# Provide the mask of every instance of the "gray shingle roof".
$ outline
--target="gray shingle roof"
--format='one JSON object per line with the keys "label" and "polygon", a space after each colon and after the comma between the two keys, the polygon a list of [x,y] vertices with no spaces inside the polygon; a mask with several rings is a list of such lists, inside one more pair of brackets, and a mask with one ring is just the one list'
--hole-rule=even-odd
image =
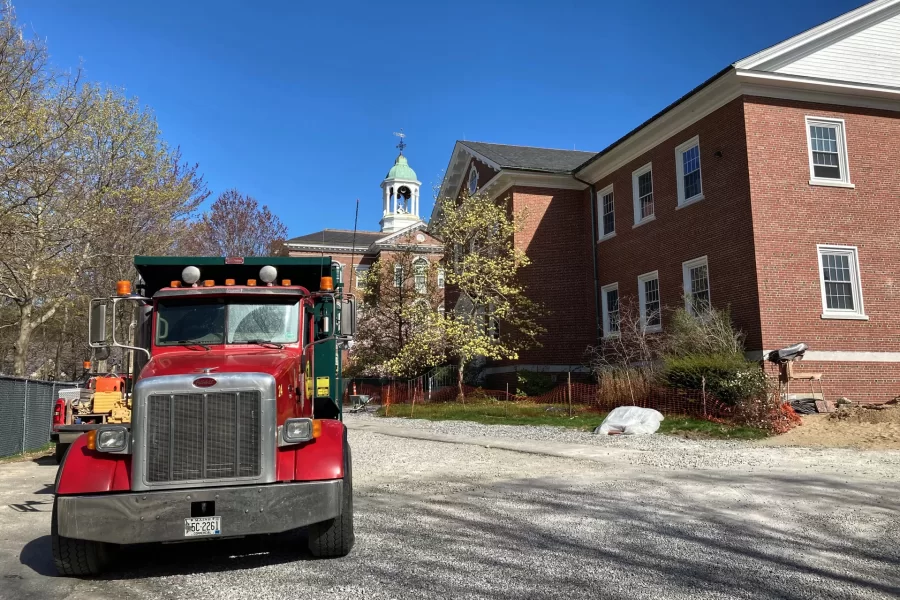
{"label": "gray shingle roof", "polygon": [[[354,237],[354,232],[350,230],[326,229],[325,230],[289,239],[286,243],[291,244],[338,246],[345,246],[349,247],[353,245]],[[376,241],[388,235],[382,232],[364,231],[356,231],[355,236],[356,248],[368,247]]]}
{"label": "gray shingle roof", "polygon": [[465,141],[458,142],[480,154],[505,169],[514,169],[558,173],[568,173],[595,155],[595,152],[541,148]]}

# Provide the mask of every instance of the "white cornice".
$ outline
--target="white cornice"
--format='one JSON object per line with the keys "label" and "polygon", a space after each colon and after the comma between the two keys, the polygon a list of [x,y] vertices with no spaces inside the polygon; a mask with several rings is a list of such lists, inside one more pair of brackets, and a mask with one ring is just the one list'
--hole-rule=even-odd
{"label": "white cornice", "polygon": [[589,165],[576,173],[580,178],[595,183],[653,148],[689,125],[703,118],[740,95],[740,86],[733,71],[729,71],[684,101],[658,117],[605,153]]}
{"label": "white cornice", "polygon": [[559,189],[580,190],[586,189],[587,185],[573,178],[571,174],[554,174],[514,171],[501,171],[498,175],[491,179],[480,190],[492,198],[496,198],[513,186]]}
{"label": "white cornice", "polygon": [[381,245],[386,244],[390,240],[405,233],[411,232],[425,227],[426,223],[421,220],[391,233],[375,241],[373,245]]}
{"label": "white cornice", "polygon": [[313,251],[317,252],[322,251],[359,252],[364,252],[371,246],[359,246],[355,247],[349,246],[343,246],[315,244],[302,244],[285,242],[285,246],[291,250],[306,251]]}
{"label": "white cornice", "polygon": [[578,173],[579,178],[596,183],[654,148],[661,143],[740,96],[754,96],[793,100],[807,102],[895,111],[900,111],[900,89],[888,87],[829,80],[743,69],[729,71],[700,91],[644,127],[614,147]]}
{"label": "white cornice", "polygon": [[738,69],[768,70],[774,71],[813,52],[866,28],[870,27],[883,20],[900,13],[900,0],[876,0],[859,8],[839,16],[829,21],[743,59],[733,65]]}

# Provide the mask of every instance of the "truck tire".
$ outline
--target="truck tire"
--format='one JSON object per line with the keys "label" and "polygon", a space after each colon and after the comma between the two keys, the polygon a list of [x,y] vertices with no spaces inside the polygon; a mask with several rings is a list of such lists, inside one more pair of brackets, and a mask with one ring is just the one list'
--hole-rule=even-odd
{"label": "truck tire", "polygon": [[100,574],[109,562],[108,546],[106,543],[62,537],[58,533],[57,508],[57,500],[54,499],[51,521],[51,542],[53,558],[57,571],[64,576],[87,576]]}
{"label": "truck tire", "polygon": [[308,530],[308,542],[310,554],[318,558],[330,558],[346,556],[352,549],[355,539],[353,523],[352,474],[352,465],[351,454],[349,445],[345,438],[344,445],[344,473],[342,495],[342,510],[339,517],[311,525]]}
{"label": "truck tire", "polygon": [[56,443],[55,448],[55,459],[57,465],[61,464],[71,444]]}

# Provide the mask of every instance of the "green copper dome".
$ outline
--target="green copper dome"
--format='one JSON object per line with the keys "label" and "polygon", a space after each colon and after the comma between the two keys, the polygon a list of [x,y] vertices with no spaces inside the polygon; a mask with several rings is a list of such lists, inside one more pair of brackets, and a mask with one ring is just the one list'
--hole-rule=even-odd
{"label": "green copper dome", "polygon": [[408,164],[406,157],[401,154],[397,158],[394,165],[387,174],[386,179],[399,179],[404,180],[417,181],[417,177],[415,172]]}

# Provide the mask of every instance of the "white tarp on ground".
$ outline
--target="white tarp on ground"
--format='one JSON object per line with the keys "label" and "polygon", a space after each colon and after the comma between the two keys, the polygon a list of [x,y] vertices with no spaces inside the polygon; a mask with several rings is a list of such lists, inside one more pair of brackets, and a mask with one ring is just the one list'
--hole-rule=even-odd
{"label": "white tarp on ground", "polygon": [[664,420],[664,416],[656,410],[632,406],[614,408],[607,416],[599,427],[595,429],[594,433],[606,435],[619,433],[628,435],[637,434],[653,434],[659,429],[660,422]]}

